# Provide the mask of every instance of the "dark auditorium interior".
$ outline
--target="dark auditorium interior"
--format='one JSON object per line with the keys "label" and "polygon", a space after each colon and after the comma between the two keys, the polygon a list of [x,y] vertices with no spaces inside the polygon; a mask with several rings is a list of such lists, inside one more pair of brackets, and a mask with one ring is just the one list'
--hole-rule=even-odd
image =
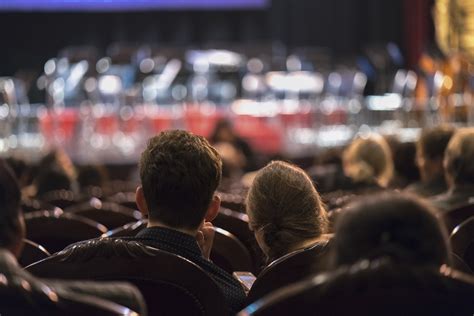
{"label": "dark auditorium interior", "polygon": [[474,315],[474,0],[0,0],[0,289],[0,316],[45,315],[211,316],[322,315]]}

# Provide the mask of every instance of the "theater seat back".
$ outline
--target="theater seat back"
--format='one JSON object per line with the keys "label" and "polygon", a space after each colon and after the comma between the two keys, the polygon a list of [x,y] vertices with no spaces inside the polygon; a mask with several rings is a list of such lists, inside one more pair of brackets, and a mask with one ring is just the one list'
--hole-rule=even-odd
{"label": "theater seat back", "polygon": [[110,229],[114,229],[132,222],[135,222],[141,219],[142,217],[140,212],[112,202],[103,202],[96,198],[92,198],[87,202],[74,205],[65,209],[65,213],[75,214],[95,221],[105,226]]}
{"label": "theater seat back", "polygon": [[21,266],[25,267],[33,263],[44,259],[50,256],[50,253],[42,246],[29,240],[25,239],[23,249],[20,256],[19,260],[18,260]]}
{"label": "theater seat back", "polygon": [[70,244],[85,240],[99,237],[107,231],[106,227],[96,222],[74,214],[70,214],[54,211],[49,211],[41,212],[42,211],[25,214],[25,218],[27,238],[45,247],[49,252],[54,253],[60,251]]}
{"label": "theater seat back", "polygon": [[241,213],[224,208],[221,208],[217,216],[213,221],[214,225],[227,231],[234,235],[239,241],[243,243],[251,255],[253,267],[249,271],[257,275],[264,264],[264,255],[258,245],[253,232],[249,228],[249,223],[247,214]]}
{"label": "theater seat back", "polygon": [[1,274],[2,278],[4,282],[0,282],[0,312],[4,315],[18,316],[29,315],[42,315],[53,316],[68,315],[72,316],[79,315],[102,315],[106,316],[127,315],[138,315],[127,308],[105,300],[85,295],[63,293],[59,294],[44,284],[39,281],[31,282],[19,276]]}
{"label": "theater seat back", "polygon": [[474,217],[471,217],[455,228],[450,237],[450,242],[452,247],[452,251],[462,259],[469,267],[474,272]]}
{"label": "theater seat back", "polygon": [[347,267],[328,273],[316,276],[311,279],[294,284],[274,292],[254,303],[241,312],[239,316],[250,315],[301,315],[310,313],[320,315],[449,315],[470,315],[474,307],[474,281],[472,277],[446,268],[442,273],[438,267],[410,267],[383,261],[368,262],[363,261],[353,266]]}
{"label": "theater seat back", "polygon": [[300,281],[315,274],[323,271],[325,267],[325,262],[328,251],[328,242],[324,241],[316,244],[309,248],[303,250],[299,250],[288,254],[272,262],[259,274],[250,291],[248,297],[248,302],[253,302],[263,297],[269,293],[275,290],[296,282]]}
{"label": "theater seat back", "polygon": [[468,204],[461,206],[442,213],[442,219],[446,225],[449,233],[451,233],[454,229],[456,227],[469,218],[474,216],[474,204]]}
{"label": "theater seat back", "polygon": [[114,281],[126,281],[130,282],[139,288],[145,299],[150,315],[226,315],[223,295],[215,282],[198,266],[186,259],[173,254],[149,247],[134,241],[108,238],[103,238],[77,244],[47,259],[27,267],[27,270],[37,276],[47,278],[74,279]]}

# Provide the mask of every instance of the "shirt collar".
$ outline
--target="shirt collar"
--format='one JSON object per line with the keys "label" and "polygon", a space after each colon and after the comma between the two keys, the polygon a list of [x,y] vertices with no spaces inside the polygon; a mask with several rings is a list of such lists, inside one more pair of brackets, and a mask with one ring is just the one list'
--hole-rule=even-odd
{"label": "shirt collar", "polygon": [[189,251],[198,256],[203,256],[195,238],[194,237],[182,232],[168,228],[155,226],[153,227],[148,227],[140,231],[136,236],[137,238],[151,240],[157,240],[157,239],[161,242],[166,243],[172,245],[178,245],[181,247],[185,248]]}

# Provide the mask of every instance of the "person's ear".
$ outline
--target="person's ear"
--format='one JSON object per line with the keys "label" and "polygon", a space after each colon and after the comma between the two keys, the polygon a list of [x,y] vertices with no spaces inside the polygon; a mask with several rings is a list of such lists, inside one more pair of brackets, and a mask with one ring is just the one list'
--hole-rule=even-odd
{"label": "person's ear", "polygon": [[205,216],[205,220],[209,222],[211,222],[218,214],[220,208],[221,200],[219,196],[215,195],[214,195],[212,200],[209,206]]}
{"label": "person's ear", "polygon": [[143,187],[141,186],[139,186],[136,191],[136,196],[135,196],[137,207],[144,217],[147,217],[149,212],[147,203],[146,202],[144,194]]}

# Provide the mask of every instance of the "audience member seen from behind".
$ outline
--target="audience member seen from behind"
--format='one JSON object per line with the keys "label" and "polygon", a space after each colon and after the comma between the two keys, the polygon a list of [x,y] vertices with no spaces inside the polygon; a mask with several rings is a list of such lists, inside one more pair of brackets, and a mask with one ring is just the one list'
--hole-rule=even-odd
{"label": "audience member seen from behind", "polygon": [[424,130],[421,135],[416,145],[416,162],[420,172],[421,177],[421,181],[409,186],[406,190],[424,197],[431,197],[442,193],[446,191],[448,187],[445,178],[445,172],[443,164],[445,151],[451,138],[454,133],[454,128],[447,126],[440,126],[438,127]]}
{"label": "audience member seen from behind", "polygon": [[78,168],[78,172],[77,181],[80,189],[80,193],[86,196],[93,196],[100,197],[105,189],[108,178],[107,170],[104,166],[96,165],[88,165],[86,166],[82,166]]}
{"label": "audience member seen from behind", "polygon": [[36,198],[41,199],[48,193],[53,191],[62,190],[72,190],[72,182],[65,172],[57,167],[53,167],[49,169],[41,170],[35,179],[33,183],[36,189]]}
{"label": "audience member seen from behind", "polygon": [[446,150],[444,158],[444,163],[445,175],[448,186],[448,190],[446,193],[433,197],[433,203],[440,210],[444,211],[456,208],[473,202],[471,198],[474,196],[474,128],[465,128],[457,131],[451,139]]}
{"label": "audience member seen from behind", "polygon": [[260,247],[270,262],[291,252],[308,248],[326,240],[325,235],[328,223],[326,211],[319,195],[307,174],[301,169],[291,164],[279,161],[275,161],[269,164],[258,172],[249,190],[246,202],[250,228],[254,233]]}
{"label": "audience member seen from behind", "polygon": [[366,138],[361,138],[355,139],[343,153],[343,167],[345,176],[349,178],[351,185],[347,186],[351,189],[336,191],[325,196],[326,201],[331,209],[341,207],[349,202],[353,195],[364,195],[383,190],[390,184],[394,171],[392,155],[389,147],[385,139],[377,134]]}
{"label": "audience member seen from behind", "polygon": [[69,190],[77,193],[78,190],[76,180],[76,171],[72,162],[67,154],[62,150],[53,150],[42,158],[37,167],[37,172],[33,180],[33,184],[34,185],[24,190],[25,195],[31,197],[35,196],[40,199],[48,192],[59,190]]}
{"label": "audience member seen from behind", "polygon": [[362,199],[349,205],[338,219],[335,229],[335,233],[331,246],[333,266],[351,265],[361,260],[375,260],[383,258],[389,259],[395,263],[411,266],[429,266],[438,268],[443,265],[451,263],[450,254],[450,249],[445,229],[439,222],[432,206],[414,195],[390,193],[385,193],[381,195]]}
{"label": "audience member seen from behind", "polygon": [[394,170],[392,178],[388,186],[393,189],[402,189],[412,183],[419,181],[420,177],[419,170],[416,164],[416,144],[412,142],[402,142],[398,136],[385,136],[384,138],[389,145],[392,156],[397,158],[393,160]]}
{"label": "audience member seen from behind", "polygon": [[241,309],[245,302],[245,294],[239,283],[230,275],[212,263],[209,259],[213,241],[214,233],[211,221],[216,217],[220,206],[220,200],[215,191],[221,181],[222,163],[217,151],[202,137],[197,136],[185,131],[166,131],[151,139],[141,157],[140,168],[141,186],[137,189],[136,198],[137,204],[141,212],[149,218],[148,227],[137,234],[134,239],[147,245],[182,256],[198,265],[210,275],[222,289],[231,313],[235,313]]}
{"label": "audience member seen from behind", "polygon": [[236,134],[231,122],[227,120],[218,121],[212,134],[209,139],[210,139],[211,144],[216,145],[220,143],[226,143],[230,144],[243,155],[244,159],[244,163],[243,167],[244,171],[250,171],[254,170],[256,165],[255,156],[254,152],[251,147],[246,141]]}
{"label": "audience member seen from behind", "polygon": [[386,187],[389,183],[393,175],[393,161],[390,149],[386,141],[380,136],[374,135],[368,138],[359,138],[353,141],[349,147],[343,152],[343,166],[345,174],[353,181],[355,190],[359,187]]}
{"label": "audience member seen from behind", "polygon": [[[68,282],[45,280],[41,280],[36,278],[19,266],[17,259],[21,254],[23,246],[23,239],[25,236],[25,225],[20,205],[21,195],[19,187],[14,176],[4,162],[0,160],[0,273],[8,280],[16,279],[16,283],[20,279],[27,283],[33,291],[44,291],[46,286],[50,287],[59,297],[64,296],[73,296],[76,294],[89,295],[112,300],[119,304],[126,306],[140,313],[144,313],[145,309],[143,299],[139,291],[134,287],[130,285],[116,282],[99,283],[95,282]],[[35,296],[33,294],[29,299],[34,303]]]}
{"label": "audience member seen from behind", "polygon": [[472,314],[473,303],[474,283],[472,277],[449,268],[450,260],[450,251],[446,232],[437,219],[432,206],[414,195],[386,193],[365,198],[349,206],[344,211],[336,225],[335,235],[331,242],[331,251],[333,259],[333,270],[290,286],[267,296],[265,301],[251,305],[245,310],[251,315],[281,315],[310,314],[304,312],[317,310],[322,315],[466,315]]}

